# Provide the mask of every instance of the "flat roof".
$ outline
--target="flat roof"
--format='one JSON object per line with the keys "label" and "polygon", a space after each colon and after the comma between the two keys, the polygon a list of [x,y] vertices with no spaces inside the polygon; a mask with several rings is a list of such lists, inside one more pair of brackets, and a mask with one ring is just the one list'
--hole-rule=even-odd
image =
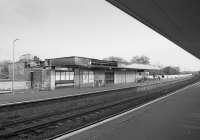
{"label": "flat roof", "polygon": [[[123,69],[145,70],[157,70],[161,69],[157,67],[152,65],[139,64],[123,65],[118,65],[116,61],[112,61],[96,59],[83,57],[76,56],[72,56],[68,57],[63,57],[57,58],[45,59],[48,60],[53,60],[52,66],[66,66],[79,67],[94,68],[102,68],[107,69],[105,68],[118,69]],[[74,59],[76,58],[80,58],[78,60]]]}
{"label": "flat roof", "polygon": [[57,58],[45,59],[47,62],[49,59],[48,65],[51,66],[65,66],[63,67],[68,66],[77,67],[94,68],[110,68],[117,67],[117,65],[118,65],[116,61],[112,61],[96,59],[83,57],[75,56],[72,56],[68,57],[63,57]]}
{"label": "flat roof", "polygon": [[121,68],[132,69],[141,70],[159,70],[161,69],[157,67],[152,65],[140,64],[132,64],[130,65],[122,65],[118,67]]}
{"label": "flat roof", "polygon": [[88,59],[100,61],[111,62],[118,62],[116,61],[105,60],[93,58],[88,57],[76,56],[68,56],[66,57],[62,57],[50,58],[44,59],[47,60],[60,59],[67,58],[65,59],[70,58],[79,58]]}

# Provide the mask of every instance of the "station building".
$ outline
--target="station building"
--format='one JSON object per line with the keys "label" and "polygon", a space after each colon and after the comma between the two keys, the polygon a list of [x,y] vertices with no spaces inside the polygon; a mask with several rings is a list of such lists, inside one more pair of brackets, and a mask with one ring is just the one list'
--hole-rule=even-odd
{"label": "station building", "polygon": [[[76,88],[89,87],[98,87],[105,86],[113,84],[118,84],[135,83],[145,78],[150,70],[158,70],[158,68],[148,65],[135,64],[129,65],[120,65],[115,61],[100,60],[91,58],[80,57],[74,56],[69,57],[63,57],[59,58],[45,59],[45,61],[35,63],[33,60],[29,63],[19,62],[15,63],[15,80],[20,81],[24,81],[26,88],[29,88],[43,90],[53,90],[57,88],[64,87],[72,87]],[[9,74],[11,78],[12,75],[12,66],[10,65],[9,70]]]}
{"label": "station building", "polygon": [[155,67],[143,65],[139,65],[119,66],[117,62],[115,61],[100,60],[96,59],[73,56],[71,57],[66,57],[58,58],[46,59],[43,67],[39,68],[32,68],[31,75],[31,84],[33,88],[49,89],[53,90],[60,87],[79,87],[77,88],[86,87],[99,87],[111,84],[123,84],[133,82],[137,82],[141,79],[148,75],[148,70],[152,69],[156,69]]}

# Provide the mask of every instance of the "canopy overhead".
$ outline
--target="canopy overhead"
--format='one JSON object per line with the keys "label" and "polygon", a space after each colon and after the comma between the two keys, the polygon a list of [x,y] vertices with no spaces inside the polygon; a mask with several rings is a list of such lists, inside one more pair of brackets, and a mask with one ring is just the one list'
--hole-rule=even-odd
{"label": "canopy overhead", "polygon": [[125,12],[134,17],[146,25],[153,29],[167,38],[185,50],[197,57],[200,58],[200,48],[199,50],[200,44],[200,10],[199,5],[200,7],[200,1],[198,0],[106,0],[108,1]]}

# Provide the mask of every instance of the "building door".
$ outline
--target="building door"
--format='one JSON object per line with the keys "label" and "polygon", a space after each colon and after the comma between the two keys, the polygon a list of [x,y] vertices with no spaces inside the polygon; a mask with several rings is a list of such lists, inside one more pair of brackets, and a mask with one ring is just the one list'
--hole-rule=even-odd
{"label": "building door", "polygon": [[30,75],[31,87],[32,89],[33,87],[33,74],[35,73],[31,72]]}
{"label": "building door", "polygon": [[110,71],[112,70],[108,71],[105,71],[105,83],[108,84],[113,84],[114,82],[114,71]]}

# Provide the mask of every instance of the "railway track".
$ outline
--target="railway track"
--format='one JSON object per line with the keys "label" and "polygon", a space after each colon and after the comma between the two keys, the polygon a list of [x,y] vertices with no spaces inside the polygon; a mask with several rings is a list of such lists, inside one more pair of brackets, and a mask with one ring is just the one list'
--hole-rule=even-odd
{"label": "railway track", "polygon": [[108,118],[126,111],[136,107],[154,99],[167,94],[173,91],[192,83],[196,82],[199,79],[190,79],[186,81],[182,81],[175,84],[173,83],[167,84],[167,86],[156,88],[150,91],[144,91],[145,93],[140,96],[136,97],[135,96],[131,97],[124,98],[120,100],[114,100],[111,102],[103,104],[89,104],[80,108],[73,109],[60,112],[54,113],[50,115],[46,114],[30,119],[25,119],[9,122],[11,123],[1,124],[0,131],[0,139],[9,139],[13,140],[20,139],[38,139],[36,140],[43,139],[52,139],[59,136],[63,134],[69,133],[76,130],[95,123],[104,120]]}
{"label": "railway track", "polygon": [[[76,130],[89,125],[93,124],[102,120],[125,111],[140,104],[144,98],[139,98],[141,99],[132,99],[119,103],[113,105],[107,106],[106,107],[81,114],[68,118],[69,117],[64,118],[65,114],[58,115],[47,117],[49,118],[42,118],[35,120],[31,120],[32,126],[27,127],[22,130],[17,131],[17,130],[6,133],[2,136],[0,138],[3,139],[14,139],[12,140],[21,139],[53,139],[55,135],[59,135],[59,133],[63,133],[66,132],[68,133]],[[24,122],[17,125],[18,128],[20,124],[21,125],[23,126],[28,123]],[[16,130],[16,125],[15,126],[11,126],[11,127],[15,127]]]}

